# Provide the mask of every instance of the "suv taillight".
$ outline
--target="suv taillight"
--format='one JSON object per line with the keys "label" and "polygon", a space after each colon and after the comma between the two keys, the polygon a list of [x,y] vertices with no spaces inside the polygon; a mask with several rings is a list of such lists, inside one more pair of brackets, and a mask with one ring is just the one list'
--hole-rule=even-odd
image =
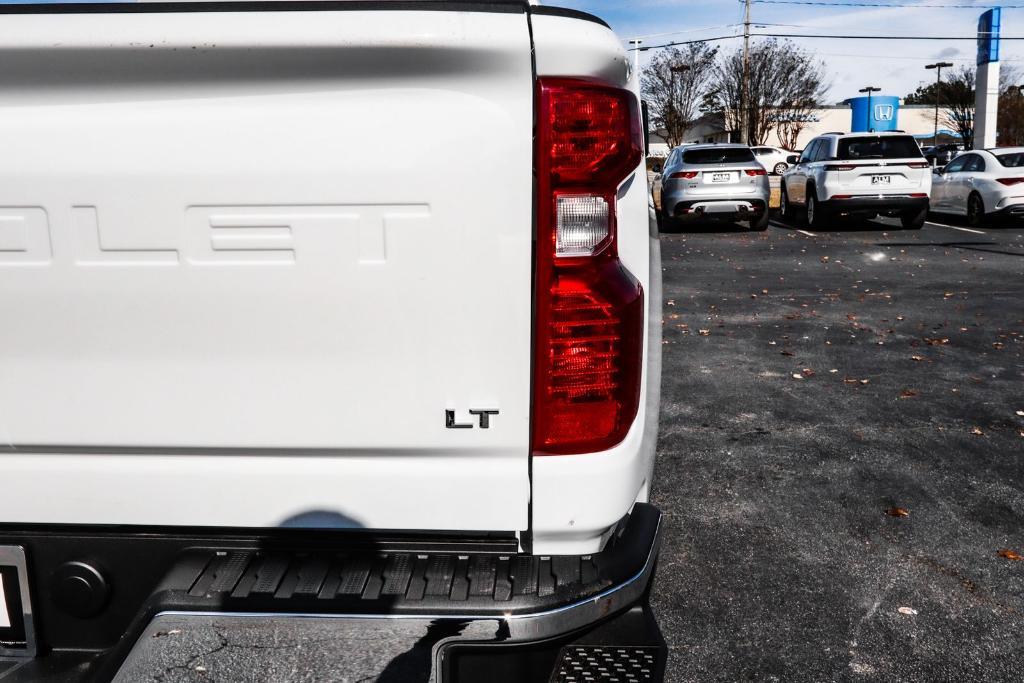
{"label": "suv taillight", "polygon": [[996,181],[1005,186],[1012,186],[1024,182],[1024,178],[1016,177],[1018,178],[1000,178]]}
{"label": "suv taillight", "polygon": [[536,455],[572,454],[606,450],[624,439],[636,415],[640,392],[644,315],[642,286],[618,259],[616,233],[616,197],[619,184],[635,171],[642,158],[641,121],[637,99],[631,92],[592,80],[542,77],[538,83],[535,163],[537,178],[537,220],[532,451]]}

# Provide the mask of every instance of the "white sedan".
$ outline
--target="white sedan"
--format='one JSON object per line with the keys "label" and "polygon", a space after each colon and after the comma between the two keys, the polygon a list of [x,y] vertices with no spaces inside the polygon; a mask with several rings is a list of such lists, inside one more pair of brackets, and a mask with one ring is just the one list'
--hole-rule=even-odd
{"label": "white sedan", "polygon": [[770,173],[777,175],[781,175],[790,165],[787,160],[791,156],[795,155],[795,153],[781,148],[764,146],[752,146],[751,150],[755,156],[755,159]]}
{"label": "white sedan", "polygon": [[994,217],[1024,217],[1024,147],[972,150],[961,154],[942,169],[935,169],[929,209],[933,212],[966,216],[971,225],[980,225]]}

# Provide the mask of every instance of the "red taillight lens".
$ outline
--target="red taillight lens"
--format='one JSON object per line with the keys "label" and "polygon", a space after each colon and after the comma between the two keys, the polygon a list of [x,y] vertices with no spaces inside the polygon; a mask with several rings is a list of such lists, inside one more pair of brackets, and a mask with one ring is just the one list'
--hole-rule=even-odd
{"label": "red taillight lens", "polygon": [[642,157],[639,108],[636,98],[628,91],[590,80],[539,79],[536,151],[538,236],[536,258],[533,424],[532,446],[535,456],[604,451],[623,440],[635,418],[639,403],[644,322],[642,286],[618,259],[615,222],[617,186],[636,170]]}
{"label": "red taillight lens", "polygon": [[745,169],[746,176],[763,176],[767,174],[766,169]]}
{"label": "red taillight lens", "polygon": [[1010,186],[1018,184],[1024,182],[1024,178],[1000,178],[996,181],[1006,186]]}
{"label": "red taillight lens", "polygon": [[854,165],[841,165],[831,164],[824,167],[826,171],[852,171],[857,167]]}
{"label": "red taillight lens", "polygon": [[918,169],[923,169],[928,168],[932,165],[926,162],[917,162],[913,163],[906,164],[909,168]]}
{"label": "red taillight lens", "polygon": [[544,152],[548,158],[548,170],[554,183],[560,186],[606,184],[616,184],[623,179],[624,169],[634,167],[637,154],[641,152],[642,133],[640,120],[635,114],[636,100],[632,93],[587,80],[563,79],[547,79],[540,87],[548,108],[541,113],[544,118],[541,122],[548,130]]}
{"label": "red taillight lens", "polygon": [[683,179],[692,179],[698,176],[698,172],[694,171],[686,171],[684,172],[679,172],[673,173],[670,177],[670,179],[674,178]]}

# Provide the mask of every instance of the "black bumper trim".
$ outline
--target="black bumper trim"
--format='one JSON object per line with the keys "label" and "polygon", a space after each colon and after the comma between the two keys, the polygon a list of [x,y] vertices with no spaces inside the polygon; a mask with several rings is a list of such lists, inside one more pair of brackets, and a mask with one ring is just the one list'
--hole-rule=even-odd
{"label": "black bumper trim", "polygon": [[857,196],[847,199],[833,199],[820,202],[819,207],[831,213],[885,213],[890,212],[897,213],[927,209],[929,205],[929,197],[889,196],[873,196]]}

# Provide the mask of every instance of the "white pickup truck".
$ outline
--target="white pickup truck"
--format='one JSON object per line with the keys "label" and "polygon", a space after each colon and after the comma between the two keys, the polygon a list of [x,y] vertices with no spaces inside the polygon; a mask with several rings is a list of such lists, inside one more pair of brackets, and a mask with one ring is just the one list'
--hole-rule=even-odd
{"label": "white pickup truck", "polygon": [[[280,2],[0,5],[0,680],[236,680],[571,680],[565,672],[623,666],[640,680],[658,679],[663,647],[646,603],[658,542],[659,513],[648,502],[658,423],[660,368],[660,255],[646,179],[637,77],[619,39],[595,16],[519,1],[325,1]],[[228,656],[237,645],[261,668],[243,675]]]}

